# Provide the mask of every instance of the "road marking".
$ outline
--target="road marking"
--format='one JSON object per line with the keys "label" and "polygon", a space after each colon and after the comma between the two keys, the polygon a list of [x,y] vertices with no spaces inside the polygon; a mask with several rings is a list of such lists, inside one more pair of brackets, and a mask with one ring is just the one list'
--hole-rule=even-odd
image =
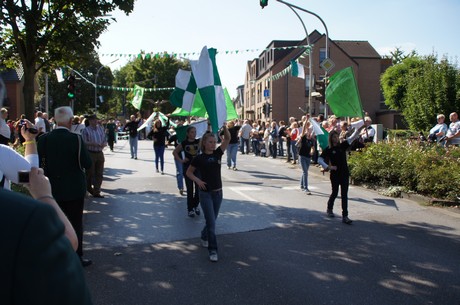
{"label": "road marking", "polygon": [[262,188],[254,187],[229,187],[230,190],[236,193],[249,201],[258,202],[258,200],[244,193],[244,192],[249,191],[260,191],[261,189]]}
{"label": "road marking", "polygon": [[[282,187],[281,189],[286,190],[300,190],[300,186],[297,184],[295,185],[291,185]],[[309,189],[312,190],[318,189],[318,187],[316,186],[309,186]]]}

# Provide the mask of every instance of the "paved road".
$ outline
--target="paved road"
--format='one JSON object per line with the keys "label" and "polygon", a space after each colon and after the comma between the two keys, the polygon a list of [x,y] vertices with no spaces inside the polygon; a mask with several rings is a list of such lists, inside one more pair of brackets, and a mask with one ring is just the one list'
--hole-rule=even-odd
{"label": "paved road", "polygon": [[[300,168],[287,164],[281,159],[262,158],[238,154],[238,171],[229,171],[223,166],[224,200],[217,224],[219,251],[219,263],[208,262],[207,251],[199,246],[199,233],[203,225],[203,216],[191,219],[186,216],[186,199],[178,193],[175,180],[175,170],[170,148],[166,150],[165,176],[154,172],[152,141],[140,141],[139,160],[130,159],[128,143],[119,140],[114,153],[106,151],[106,166],[103,190],[107,196],[103,199],[89,198],[86,205],[85,224],[85,255],[95,263],[85,270],[95,304],[396,304],[460,304],[460,214],[445,209],[425,207],[408,200],[389,198],[359,187],[350,187],[350,216],[355,222],[350,226],[342,224],[339,217],[332,219],[325,217],[325,209],[330,187],[327,175],[323,176],[316,167],[310,168],[310,184],[313,195],[309,196],[299,191]],[[340,212],[340,200],[335,211]]]}

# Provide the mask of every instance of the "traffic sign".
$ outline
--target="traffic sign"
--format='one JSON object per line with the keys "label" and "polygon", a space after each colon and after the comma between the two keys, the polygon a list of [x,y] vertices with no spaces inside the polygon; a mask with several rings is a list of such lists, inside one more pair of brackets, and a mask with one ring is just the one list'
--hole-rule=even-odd
{"label": "traffic sign", "polygon": [[329,58],[327,58],[321,62],[320,67],[327,72],[329,72],[335,67],[335,63]]}

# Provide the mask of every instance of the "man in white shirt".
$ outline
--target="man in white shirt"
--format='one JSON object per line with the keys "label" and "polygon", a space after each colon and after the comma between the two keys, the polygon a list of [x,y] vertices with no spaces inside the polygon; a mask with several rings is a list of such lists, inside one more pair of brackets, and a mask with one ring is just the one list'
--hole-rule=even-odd
{"label": "man in white shirt", "polygon": [[449,118],[451,122],[447,131],[445,141],[446,139],[446,146],[454,145],[456,146],[460,146],[460,122],[458,118],[458,113],[454,112],[450,114]]}
{"label": "man in white shirt", "polygon": [[35,122],[35,126],[38,132],[38,136],[39,135],[46,132],[46,126],[43,117],[43,113],[40,111],[39,110],[36,114]]}
{"label": "man in white shirt", "polygon": [[8,145],[11,135],[11,130],[7,123],[6,124],[6,120],[8,116],[8,110],[5,108],[1,108],[0,123],[0,144]]}
{"label": "man in white shirt", "polygon": [[246,146],[246,154],[249,154],[250,150],[249,141],[250,135],[252,128],[252,126],[250,125],[248,120],[244,120],[244,122],[239,132],[240,140],[240,150],[243,155],[244,153],[244,146]]}
{"label": "man in white shirt", "polygon": [[375,129],[371,126],[372,122],[372,119],[369,117],[365,117],[365,118],[364,122],[366,126],[365,129],[362,130],[360,136],[360,142],[365,143],[369,142],[373,142],[373,141],[375,134]]}

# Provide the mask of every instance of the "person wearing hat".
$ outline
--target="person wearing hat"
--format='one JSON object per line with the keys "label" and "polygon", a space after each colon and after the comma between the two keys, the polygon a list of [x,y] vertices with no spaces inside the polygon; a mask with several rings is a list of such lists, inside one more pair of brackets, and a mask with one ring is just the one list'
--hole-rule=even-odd
{"label": "person wearing hat", "polygon": [[97,116],[94,113],[87,118],[89,124],[82,132],[82,137],[89,151],[92,162],[91,168],[86,172],[87,176],[86,178],[87,190],[93,197],[100,198],[105,198],[101,193],[101,187],[103,179],[103,174],[105,158],[104,157],[103,150],[107,144],[106,136],[103,127],[99,125]]}

